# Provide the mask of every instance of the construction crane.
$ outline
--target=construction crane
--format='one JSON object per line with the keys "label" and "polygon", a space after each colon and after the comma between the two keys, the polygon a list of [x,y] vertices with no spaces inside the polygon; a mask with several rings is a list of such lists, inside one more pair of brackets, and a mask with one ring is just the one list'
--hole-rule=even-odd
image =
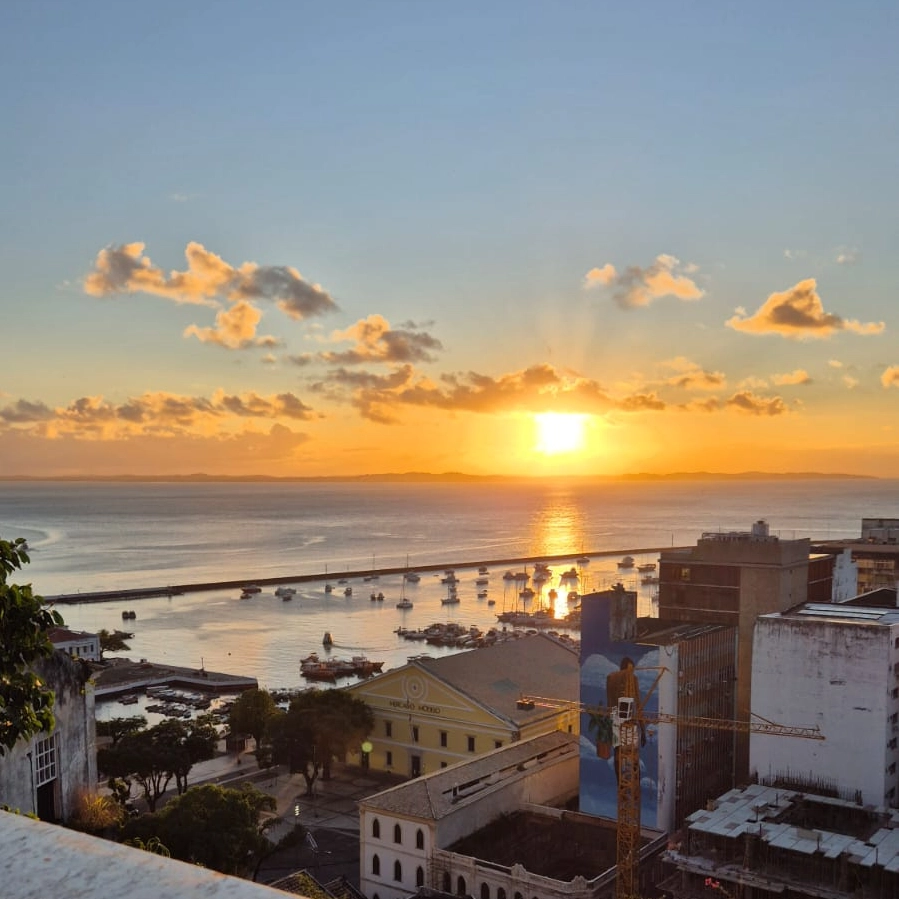
{"label": "construction crane", "polygon": [[645,711],[643,707],[666,669],[651,669],[639,668],[630,670],[658,670],[658,674],[641,703],[635,674],[629,676],[632,695],[620,696],[614,706],[606,709],[591,708],[577,702],[534,696],[523,697],[519,702],[552,708],[562,708],[606,714],[611,718],[618,745],[616,760],[618,783],[617,799],[616,880],[615,899],[639,899],[639,859],[641,820],[640,751],[643,729],[646,724],[667,723],[700,728],[824,740],[819,728],[781,725],[757,716],[749,720],[719,719]]}

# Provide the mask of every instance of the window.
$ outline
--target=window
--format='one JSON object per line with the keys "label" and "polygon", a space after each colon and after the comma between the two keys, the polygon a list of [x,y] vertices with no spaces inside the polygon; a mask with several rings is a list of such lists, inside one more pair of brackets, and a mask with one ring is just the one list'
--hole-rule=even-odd
{"label": "window", "polygon": [[395,824],[394,829],[393,839],[394,843],[398,844],[402,844],[402,830],[400,824]]}
{"label": "window", "polygon": [[448,735],[446,731],[440,731],[440,747],[447,747],[448,743]]}
{"label": "window", "polygon": [[387,767],[391,767],[393,763],[392,755],[392,751],[387,750],[386,755],[385,762]]}
{"label": "window", "polygon": [[37,741],[35,748],[35,786],[41,786],[57,778],[57,733],[47,738]]}
{"label": "window", "polygon": [[419,741],[419,730],[418,726],[412,726],[412,738],[413,742],[418,743]]}
{"label": "window", "polygon": [[891,763],[888,767],[888,772],[891,776],[892,775],[896,773],[896,763]]}
{"label": "window", "polygon": [[376,876],[380,875],[380,862],[379,855],[375,854],[372,859],[372,874]]}
{"label": "window", "polygon": [[445,871],[442,878],[442,888],[444,893],[449,893],[451,890],[451,875]]}
{"label": "window", "polygon": [[393,877],[394,881],[401,882],[402,880],[402,868],[401,863],[398,859],[394,864],[394,872]]}
{"label": "window", "polygon": [[480,899],[490,899],[490,890],[488,885],[486,882],[482,882],[480,889]]}
{"label": "window", "polygon": [[465,896],[467,892],[465,880],[462,876],[459,876],[457,880],[457,895],[461,896]]}
{"label": "window", "polygon": [[497,888],[497,894],[496,899],[506,899],[506,890],[502,887]]}
{"label": "window", "polygon": [[447,762],[441,762],[440,765],[441,768],[445,768],[449,766],[448,765]]}
{"label": "window", "polygon": [[385,737],[392,737],[392,722],[388,721],[384,721],[385,729]]}
{"label": "window", "polygon": [[375,818],[372,823],[372,838],[380,838],[380,824],[379,819]]}
{"label": "window", "polygon": [[495,741],[494,742],[494,748],[497,749],[501,748],[503,744],[502,741],[497,740]]}
{"label": "window", "polygon": [[469,752],[475,752],[475,737],[468,735],[467,738],[467,747]]}
{"label": "window", "polygon": [[416,849],[424,849],[424,835],[422,830],[418,829],[416,833]]}
{"label": "window", "polygon": [[424,885],[424,870],[420,865],[416,870],[416,887],[420,887]]}

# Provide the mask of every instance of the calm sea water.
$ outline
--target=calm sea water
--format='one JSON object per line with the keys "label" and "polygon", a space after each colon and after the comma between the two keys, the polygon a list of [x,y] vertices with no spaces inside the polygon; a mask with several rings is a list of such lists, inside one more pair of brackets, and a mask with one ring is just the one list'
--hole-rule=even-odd
{"label": "calm sea water", "polygon": [[[464,564],[490,558],[594,555],[583,571],[582,593],[623,579],[615,562],[626,552],[648,562],[658,556],[640,549],[693,544],[704,531],[745,530],[757,519],[766,519],[774,535],[820,539],[859,536],[862,517],[899,517],[899,480],[813,480],[582,484],[409,484],[359,483],[194,484],[0,482],[0,537],[27,537],[32,561],[20,578],[41,595],[189,583],[322,574],[323,580],[297,584],[297,597],[286,603],[267,591],[250,600],[240,600],[236,590],[60,607],[69,627],[86,630],[123,628],[121,611],[134,608],[130,657],[254,676],[268,688],[301,686],[298,660],[312,651],[322,652],[323,632],[332,632],[337,656],[360,652],[385,661],[385,669],[401,665],[411,653],[440,651],[398,638],[394,629],[452,620],[485,629],[496,624],[495,614],[517,600],[498,568],[490,572],[489,595],[496,607],[477,597],[476,572]],[[442,606],[446,591],[437,574],[423,574],[420,584],[403,586],[400,576],[352,582],[354,596],[323,592],[325,575],[334,584],[344,571],[406,566],[437,564],[458,568],[460,604]],[[651,592],[632,576],[624,584],[641,589],[641,613],[651,611]],[[414,609],[395,609],[404,589]],[[385,594],[384,602],[370,602],[372,589]],[[556,576],[568,565],[556,564]]]}

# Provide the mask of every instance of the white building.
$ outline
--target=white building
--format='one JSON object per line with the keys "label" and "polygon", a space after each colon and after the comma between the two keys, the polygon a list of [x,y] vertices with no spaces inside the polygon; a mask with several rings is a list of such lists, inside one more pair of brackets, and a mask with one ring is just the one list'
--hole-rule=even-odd
{"label": "white building", "polygon": [[759,616],[754,633],[752,685],[753,712],[782,725],[819,726],[824,741],[752,734],[750,744],[750,767],[762,783],[821,793],[826,791],[865,805],[896,806],[899,727],[899,609],[847,604],[806,603],[786,612]]}
{"label": "white building", "polygon": [[78,658],[96,662],[101,661],[101,655],[99,635],[81,631],[74,631],[64,627],[54,627],[48,633],[50,640],[56,649],[60,649],[74,658]]}

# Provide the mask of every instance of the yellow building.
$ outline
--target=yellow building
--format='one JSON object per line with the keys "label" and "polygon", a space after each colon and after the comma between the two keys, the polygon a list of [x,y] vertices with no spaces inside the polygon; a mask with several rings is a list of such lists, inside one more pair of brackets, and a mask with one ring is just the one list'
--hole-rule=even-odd
{"label": "yellow building", "polygon": [[545,696],[577,703],[579,687],[579,660],[577,651],[552,637],[540,633],[482,648],[436,658],[421,658],[347,689],[371,707],[375,721],[368,751],[348,758],[366,767],[416,777],[523,739],[557,731],[577,734],[579,717],[575,709],[523,707],[519,700],[524,696]]}

